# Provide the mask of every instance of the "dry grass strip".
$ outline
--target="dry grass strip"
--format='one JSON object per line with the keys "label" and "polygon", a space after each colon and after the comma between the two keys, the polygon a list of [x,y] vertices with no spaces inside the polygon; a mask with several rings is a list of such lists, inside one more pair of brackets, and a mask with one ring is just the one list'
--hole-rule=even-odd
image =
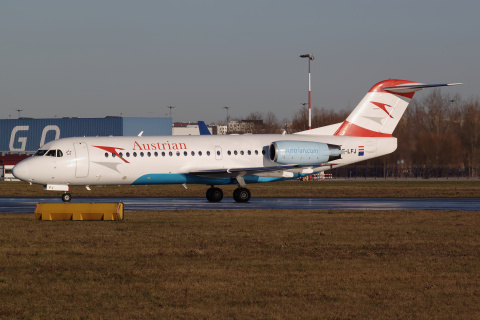
{"label": "dry grass strip", "polygon": [[231,211],[148,211],[127,213],[123,222],[36,221],[32,215],[0,215],[0,317],[34,319],[59,318],[65,319],[128,318],[311,319],[480,319],[480,217],[478,212],[422,211],[366,211],[235,210]]}

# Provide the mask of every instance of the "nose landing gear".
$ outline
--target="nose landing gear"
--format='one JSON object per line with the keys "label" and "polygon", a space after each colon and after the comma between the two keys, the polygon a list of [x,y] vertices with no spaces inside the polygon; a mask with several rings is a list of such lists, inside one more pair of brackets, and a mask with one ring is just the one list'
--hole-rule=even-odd
{"label": "nose landing gear", "polygon": [[71,200],[71,194],[67,193],[64,193],[61,197],[64,203],[65,202],[70,202]]}

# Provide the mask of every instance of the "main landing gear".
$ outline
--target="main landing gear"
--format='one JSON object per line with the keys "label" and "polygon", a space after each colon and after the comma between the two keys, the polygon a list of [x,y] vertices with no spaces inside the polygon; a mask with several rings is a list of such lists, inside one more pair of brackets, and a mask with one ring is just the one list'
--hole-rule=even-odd
{"label": "main landing gear", "polygon": [[[251,192],[246,188],[240,187],[236,189],[235,189],[233,193],[233,197],[236,202],[241,202],[239,203],[247,202],[250,200],[251,196]],[[223,191],[219,188],[213,187],[212,185],[212,187],[208,189],[206,193],[206,197],[209,202],[220,202],[223,198]]]}
{"label": "main landing gear", "polygon": [[233,193],[233,197],[236,202],[247,202],[250,200],[251,196],[251,192],[246,188],[238,187],[240,188],[235,189]]}
{"label": "main landing gear", "polygon": [[219,188],[212,187],[208,189],[206,193],[206,197],[209,202],[220,202],[223,198],[223,191]]}

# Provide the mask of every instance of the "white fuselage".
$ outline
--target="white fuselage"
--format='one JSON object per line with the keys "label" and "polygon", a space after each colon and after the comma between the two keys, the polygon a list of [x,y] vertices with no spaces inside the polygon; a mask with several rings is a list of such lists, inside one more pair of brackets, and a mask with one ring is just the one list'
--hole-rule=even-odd
{"label": "white fuselage", "polygon": [[[91,137],[59,139],[46,144],[39,150],[45,150],[44,155],[36,155],[21,162],[14,168],[14,174],[17,178],[37,184],[66,186],[71,185],[101,185],[146,184],[194,183],[210,185],[236,183],[236,179],[198,175],[199,171],[227,169],[255,168],[254,172],[244,177],[247,183],[265,182],[318,172],[373,158],[393,152],[398,144],[396,138],[390,137],[386,138],[354,137],[325,135],[324,136],[292,134],[286,135],[165,136],[136,137]],[[271,143],[277,141],[311,141],[339,145],[343,151],[340,159],[312,166],[308,172],[303,168],[283,170],[282,166],[269,159],[269,150]],[[261,167],[279,166],[279,171],[262,173]]]}

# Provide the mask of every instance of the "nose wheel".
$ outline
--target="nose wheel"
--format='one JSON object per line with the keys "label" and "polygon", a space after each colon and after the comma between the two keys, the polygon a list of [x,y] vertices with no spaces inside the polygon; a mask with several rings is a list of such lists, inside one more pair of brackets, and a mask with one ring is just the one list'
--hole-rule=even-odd
{"label": "nose wheel", "polygon": [[61,197],[64,203],[65,202],[70,202],[71,200],[71,194],[67,193],[64,193]]}

